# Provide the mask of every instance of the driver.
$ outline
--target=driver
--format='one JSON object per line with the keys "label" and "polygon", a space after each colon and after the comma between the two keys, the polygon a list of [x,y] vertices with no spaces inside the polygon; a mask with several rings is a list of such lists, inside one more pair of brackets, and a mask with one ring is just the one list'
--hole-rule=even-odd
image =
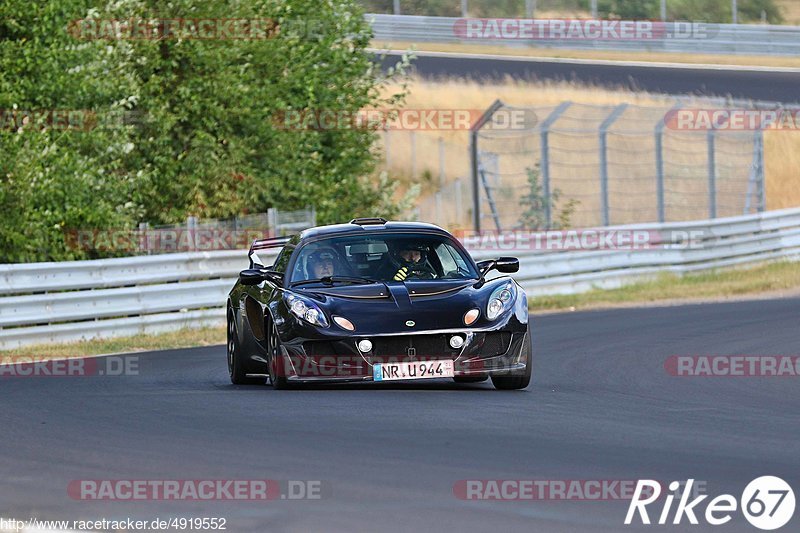
{"label": "driver", "polygon": [[427,260],[428,246],[408,241],[400,244],[397,249],[395,256],[395,261],[398,267],[392,278],[395,281],[404,281],[409,278],[428,279],[433,279],[436,275]]}
{"label": "driver", "polygon": [[328,248],[321,248],[311,253],[307,259],[307,269],[310,279],[316,279],[335,275],[335,271],[338,270],[335,252]]}

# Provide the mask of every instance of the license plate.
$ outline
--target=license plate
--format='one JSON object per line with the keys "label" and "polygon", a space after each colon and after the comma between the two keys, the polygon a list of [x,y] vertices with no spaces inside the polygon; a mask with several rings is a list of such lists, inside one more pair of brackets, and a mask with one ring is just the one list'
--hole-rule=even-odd
{"label": "license plate", "polygon": [[435,360],[433,361],[386,363],[375,364],[373,368],[373,375],[374,381],[382,381],[437,378],[454,377],[454,365],[452,360]]}

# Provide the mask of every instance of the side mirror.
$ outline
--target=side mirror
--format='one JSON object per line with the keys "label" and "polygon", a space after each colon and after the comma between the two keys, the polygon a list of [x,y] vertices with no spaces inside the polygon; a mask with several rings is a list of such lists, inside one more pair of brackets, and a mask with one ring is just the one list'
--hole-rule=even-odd
{"label": "side mirror", "polygon": [[494,268],[498,271],[504,273],[514,273],[519,271],[519,262],[518,258],[512,257],[499,257],[495,262]]}
{"label": "side mirror", "polygon": [[512,257],[499,257],[501,258],[479,261],[477,265],[483,277],[489,272],[493,270],[503,273],[513,273],[519,271],[519,262],[518,258]]}
{"label": "side mirror", "polygon": [[257,285],[266,280],[267,276],[263,270],[255,268],[257,269],[247,269],[240,272],[239,277],[239,281],[244,285]]}
{"label": "side mirror", "polygon": [[495,264],[495,260],[489,259],[490,260],[485,260],[477,262],[477,266],[481,275],[485,275],[487,273],[493,268]]}

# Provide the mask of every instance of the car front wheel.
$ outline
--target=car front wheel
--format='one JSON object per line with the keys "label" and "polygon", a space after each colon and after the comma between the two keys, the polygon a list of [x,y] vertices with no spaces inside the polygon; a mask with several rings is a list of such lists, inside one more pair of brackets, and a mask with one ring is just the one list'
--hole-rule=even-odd
{"label": "car front wheel", "polygon": [[277,330],[273,322],[269,321],[267,332],[268,370],[271,383],[274,389],[281,390],[289,388],[290,384],[287,379],[286,375],[288,369],[282,353],[281,345]]}
{"label": "car front wheel", "polygon": [[491,380],[496,389],[503,390],[512,390],[525,389],[530,383],[532,372],[532,353],[530,327],[526,336],[525,345],[523,348],[525,356],[525,369],[517,373],[502,375],[492,375]]}

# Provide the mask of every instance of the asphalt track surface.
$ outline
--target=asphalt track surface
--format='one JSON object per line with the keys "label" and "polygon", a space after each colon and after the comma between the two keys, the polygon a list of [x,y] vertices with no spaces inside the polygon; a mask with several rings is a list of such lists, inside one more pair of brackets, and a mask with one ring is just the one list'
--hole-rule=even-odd
{"label": "asphalt track surface", "polygon": [[[231,386],[226,372],[223,346],[140,354],[138,376],[0,378],[3,402],[2,413],[0,516],[5,518],[100,519],[184,516],[227,517],[229,531],[617,531],[756,531],[737,511],[731,524],[714,528],[707,526],[622,526],[628,503],[617,501],[466,501],[454,497],[453,484],[468,479],[608,480],[650,478],[667,481],[691,478],[705,481],[709,495],[732,493],[737,499],[750,479],[775,474],[800,489],[800,378],[672,377],[664,371],[666,357],[676,354],[797,354],[800,299],[777,300],[572,313],[536,317],[534,330],[535,376],[527,391],[496,392],[489,384],[456,385],[446,380],[412,384],[313,387],[305,390],[275,391],[267,386]],[[69,481],[81,479],[262,479],[321,480],[324,498],[318,500],[253,502],[123,502],[75,501],[66,494]],[[799,512],[782,531],[797,531]],[[650,513],[656,520],[661,506]]]}
{"label": "asphalt track surface", "polygon": [[[413,68],[421,77],[461,77],[478,80],[497,80],[509,76],[519,79],[559,81],[572,81],[595,86],[674,95],[699,95],[761,101],[770,101],[792,104],[800,103],[800,72],[730,69],[704,69],[675,66],[664,67],[572,62],[503,59],[499,57],[487,58],[462,56],[458,57],[440,57],[433,55],[420,55],[413,62]],[[398,61],[398,55],[388,54],[382,63],[386,66],[393,65]]]}

